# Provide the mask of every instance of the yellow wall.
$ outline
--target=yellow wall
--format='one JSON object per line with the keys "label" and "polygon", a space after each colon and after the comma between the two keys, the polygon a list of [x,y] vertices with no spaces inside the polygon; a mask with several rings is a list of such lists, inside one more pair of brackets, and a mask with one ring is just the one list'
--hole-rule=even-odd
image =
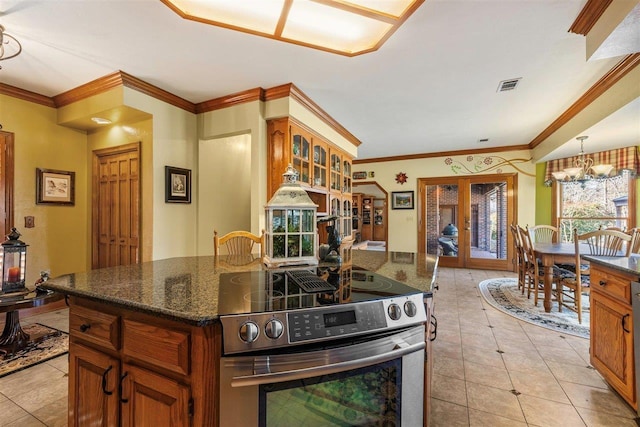
{"label": "yellow wall", "polygon": [[[15,226],[22,234],[21,239],[28,244],[27,275],[26,284],[33,284],[38,277],[41,270],[50,270],[53,276],[85,270],[88,261],[87,232],[85,225],[87,214],[87,164],[85,160],[87,139],[85,132],[63,127],[57,124],[57,113],[55,109],[0,94],[0,117],[4,131],[13,133],[15,137],[15,163],[14,210]],[[36,168],[54,169],[75,172],[75,206],[35,205],[35,182]],[[35,216],[35,228],[24,228],[24,216]]]}
{"label": "yellow wall", "polygon": [[[152,255],[147,254],[143,260],[196,255],[197,225],[197,201],[194,197],[198,191],[197,168],[197,124],[196,115],[147,95],[125,87],[124,94],[124,104],[153,115],[151,137],[153,144],[150,149],[143,148],[142,155],[144,160],[141,166],[143,184],[142,203],[144,230],[151,230],[144,233],[145,245],[152,244]],[[173,166],[192,170],[192,204],[177,203],[165,203],[165,166]]]}
{"label": "yellow wall", "polygon": [[[373,172],[375,178],[367,178],[367,181],[376,181],[390,196],[393,191],[413,191],[416,198],[415,208],[411,210],[391,210],[391,199],[388,205],[388,248],[392,251],[417,251],[418,215],[418,205],[417,182],[418,178],[457,176],[466,176],[471,175],[463,171],[466,166],[479,174],[497,174],[497,169],[486,170],[491,166],[495,166],[502,158],[512,161],[514,166],[506,164],[498,168],[504,173],[518,172],[518,223],[525,224],[533,224],[535,220],[534,195],[536,190],[535,183],[535,166],[530,160],[530,154],[528,150],[499,153],[490,153],[486,155],[440,157],[432,158],[385,162],[356,164],[353,168],[354,172],[362,171]],[[396,183],[395,178],[399,172],[407,173],[408,181],[404,184]],[[484,158],[491,158],[492,163],[488,166],[484,162]],[[518,171],[516,167],[525,172],[534,176],[527,175]],[[455,168],[461,166],[461,171]],[[474,168],[479,166],[479,172]],[[451,158],[451,163],[446,159]]]}

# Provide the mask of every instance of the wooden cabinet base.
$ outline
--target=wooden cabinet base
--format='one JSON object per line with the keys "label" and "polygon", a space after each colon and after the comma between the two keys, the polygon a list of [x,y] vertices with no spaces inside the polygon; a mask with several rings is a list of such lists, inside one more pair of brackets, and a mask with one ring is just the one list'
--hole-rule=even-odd
{"label": "wooden cabinet base", "polygon": [[78,298],[70,298],[70,318],[78,320],[70,323],[69,374],[69,426],[101,425],[110,426],[218,426],[218,374],[214,367],[219,365],[221,334],[219,324],[197,327]]}
{"label": "wooden cabinet base", "polygon": [[629,289],[631,281],[639,280],[636,276],[630,276],[623,279],[618,272],[609,269],[592,263],[591,268],[590,322],[590,360],[592,365],[603,377],[633,408],[637,410],[637,402],[635,378],[633,324],[632,310],[629,299],[630,293],[620,284],[624,282]]}

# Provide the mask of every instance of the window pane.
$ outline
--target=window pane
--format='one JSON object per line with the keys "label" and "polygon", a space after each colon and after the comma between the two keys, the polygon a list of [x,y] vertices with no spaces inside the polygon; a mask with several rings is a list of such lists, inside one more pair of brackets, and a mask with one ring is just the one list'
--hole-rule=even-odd
{"label": "window pane", "polygon": [[629,211],[628,200],[630,177],[627,172],[622,175],[602,180],[592,180],[581,183],[562,183],[561,195],[562,195],[559,223],[560,227],[560,233],[562,241],[571,241],[574,227],[581,234],[601,228],[614,227],[625,229],[628,224]]}

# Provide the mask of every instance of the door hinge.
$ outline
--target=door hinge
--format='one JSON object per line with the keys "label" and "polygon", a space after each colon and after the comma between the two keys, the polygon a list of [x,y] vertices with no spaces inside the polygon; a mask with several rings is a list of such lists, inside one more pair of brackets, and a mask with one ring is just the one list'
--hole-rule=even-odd
{"label": "door hinge", "polygon": [[195,416],[194,415],[194,402],[193,398],[190,398],[188,404],[188,415],[191,417]]}

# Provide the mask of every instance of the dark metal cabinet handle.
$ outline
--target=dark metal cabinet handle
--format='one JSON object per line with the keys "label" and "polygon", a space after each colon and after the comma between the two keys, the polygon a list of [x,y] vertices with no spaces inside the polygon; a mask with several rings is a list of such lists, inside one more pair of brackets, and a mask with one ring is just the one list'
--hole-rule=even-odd
{"label": "dark metal cabinet handle", "polygon": [[123,387],[123,383],[125,379],[128,375],[128,372],[126,372],[121,376],[118,387],[118,391],[120,398],[120,402],[124,403],[128,403],[130,399],[126,399],[122,397],[123,391],[122,392]]}
{"label": "dark metal cabinet handle", "polygon": [[113,366],[109,364],[109,367],[103,372],[102,377],[102,390],[104,394],[108,395],[112,395],[114,391],[109,391],[106,389],[107,383],[107,377],[108,373],[112,370]]}
{"label": "dark metal cabinet handle", "polygon": [[600,286],[606,286],[607,284],[607,282],[603,280],[600,280],[599,283]]}
{"label": "dark metal cabinet handle", "polygon": [[81,332],[85,332],[92,327],[91,326],[90,324],[81,324],[80,326],[80,330]]}
{"label": "dark metal cabinet handle", "polygon": [[431,319],[430,324],[434,327],[431,333],[430,341],[435,341],[437,337],[437,328],[438,324],[437,319],[434,315],[431,315]]}
{"label": "dark metal cabinet handle", "polygon": [[629,333],[630,333],[630,330],[626,328],[626,319],[630,317],[630,314],[625,314],[622,318],[622,328],[624,332]]}

